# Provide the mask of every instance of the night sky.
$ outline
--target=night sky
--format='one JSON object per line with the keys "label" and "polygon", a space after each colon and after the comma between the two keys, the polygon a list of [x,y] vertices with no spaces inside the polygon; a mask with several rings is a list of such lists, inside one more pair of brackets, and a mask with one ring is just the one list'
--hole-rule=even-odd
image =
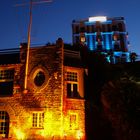
{"label": "night sky", "polygon": [[[34,5],[33,12],[33,20],[31,40],[31,44],[41,45],[45,44],[49,42],[54,44],[58,37],[61,37],[65,43],[72,43],[72,30],[71,26],[72,20],[77,19],[84,19],[90,16],[100,16],[117,17],[121,16],[125,17],[126,23],[126,27],[129,34],[129,39],[131,45],[129,49],[130,51],[134,51],[140,55],[140,48],[139,50],[140,44],[140,0],[101,0],[53,0],[53,3],[47,3],[36,5]],[[29,0],[1,0],[0,7],[0,49],[9,48],[18,48],[20,43],[27,41],[27,27],[29,20],[29,5],[17,7],[14,5],[29,2]]]}

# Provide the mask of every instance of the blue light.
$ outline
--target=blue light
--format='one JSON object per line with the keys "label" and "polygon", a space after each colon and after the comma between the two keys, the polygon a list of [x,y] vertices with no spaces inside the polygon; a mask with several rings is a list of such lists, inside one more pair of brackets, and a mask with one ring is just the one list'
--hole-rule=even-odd
{"label": "blue light", "polygon": [[110,57],[108,55],[106,58],[108,63],[109,62],[110,64],[111,60],[110,62]]}
{"label": "blue light", "polygon": [[122,52],[114,52],[114,55],[117,56],[121,56],[122,54]]}
{"label": "blue light", "polygon": [[105,34],[103,35],[104,39],[104,45],[106,50],[110,50],[112,47],[112,35],[110,34]]}
{"label": "blue light", "polygon": [[130,53],[129,52],[125,52],[126,56],[126,62],[130,62]]}
{"label": "blue light", "polygon": [[[83,23],[85,23],[85,25],[95,25],[97,21],[93,21],[91,22],[87,21]],[[110,20],[106,20],[108,21],[102,21],[102,24],[111,24],[113,22]]]}
{"label": "blue light", "polygon": [[93,36],[91,34],[89,37],[89,46],[90,50],[93,50]]}
{"label": "blue light", "polygon": [[103,32],[100,34],[104,34],[102,35],[107,34],[111,34],[112,36],[113,32]]}

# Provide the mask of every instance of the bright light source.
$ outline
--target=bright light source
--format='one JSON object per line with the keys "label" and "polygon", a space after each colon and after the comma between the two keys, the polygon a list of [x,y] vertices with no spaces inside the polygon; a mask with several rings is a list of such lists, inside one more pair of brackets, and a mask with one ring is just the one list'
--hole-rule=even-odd
{"label": "bright light source", "polygon": [[85,37],[81,37],[81,42],[85,43],[84,42],[86,41]]}
{"label": "bright light source", "polygon": [[102,22],[107,21],[107,17],[103,16],[99,16],[95,17],[89,17],[89,22],[99,21]]}
{"label": "bright light source", "polygon": [[76,135],[77,139],[79,139],[80,140],[83,136],[83,134],[79,129],[77,132],[77,137]]}

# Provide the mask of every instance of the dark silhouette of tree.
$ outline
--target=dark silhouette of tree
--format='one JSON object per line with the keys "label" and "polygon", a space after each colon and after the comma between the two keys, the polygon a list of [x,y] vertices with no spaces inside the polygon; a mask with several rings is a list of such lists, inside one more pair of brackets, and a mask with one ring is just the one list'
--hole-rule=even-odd
{"label": "dark silhouette of tree", "polygon": [[103,105],[103,111],[106,116],[111,123],[113,128],[113,136],[115,140],[140,140],[140,86],[126,74],[125,75],[117,80],[113,80],[106,83],[102,89],[101,96],[101,101]]}
{"label": "dark silhouette of tree", "polygon": [[88,51],[88,50],[85,45],[85,47],[83,47],[81,51],[82,51],[81,56],[82,54],[82,60],[83,60],[85,65],[88,69],[88,75],[86,78],[86,92],[85,97],[86,101],[85,105],[86,111],[86,126],[87,140],[94,140],[92,139],[98,140],[102,140],[106,139],[109,140],[113,140],[111,134],[112,128],[111,124],[102,113],[101,110],[100,96],[101,88],[108,79],[110,74],[109,69],[110,66],[106,59],[105,55],[104,55],[99,52],[94,52]]}

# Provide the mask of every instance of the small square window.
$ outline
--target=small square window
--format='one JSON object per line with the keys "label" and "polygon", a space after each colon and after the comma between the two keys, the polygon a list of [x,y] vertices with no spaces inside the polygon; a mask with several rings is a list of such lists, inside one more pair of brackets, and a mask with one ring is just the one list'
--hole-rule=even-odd
{"label": "small square window", "polygon": [[8,69],[4,70],[0,70],[0,80],[13,80],[14,76],[14,69]]}
{"label": "small square window", "polygon": [[40,112],[34,112],[32,115],[32,127],[35,128],[43,128],[44,126],[44,113]]}
{"label": "small square window", "polygon": [[78,80],[78,76],[77,72],[66,72],[66,80],[68,81],[72,81],[77,82]]}

